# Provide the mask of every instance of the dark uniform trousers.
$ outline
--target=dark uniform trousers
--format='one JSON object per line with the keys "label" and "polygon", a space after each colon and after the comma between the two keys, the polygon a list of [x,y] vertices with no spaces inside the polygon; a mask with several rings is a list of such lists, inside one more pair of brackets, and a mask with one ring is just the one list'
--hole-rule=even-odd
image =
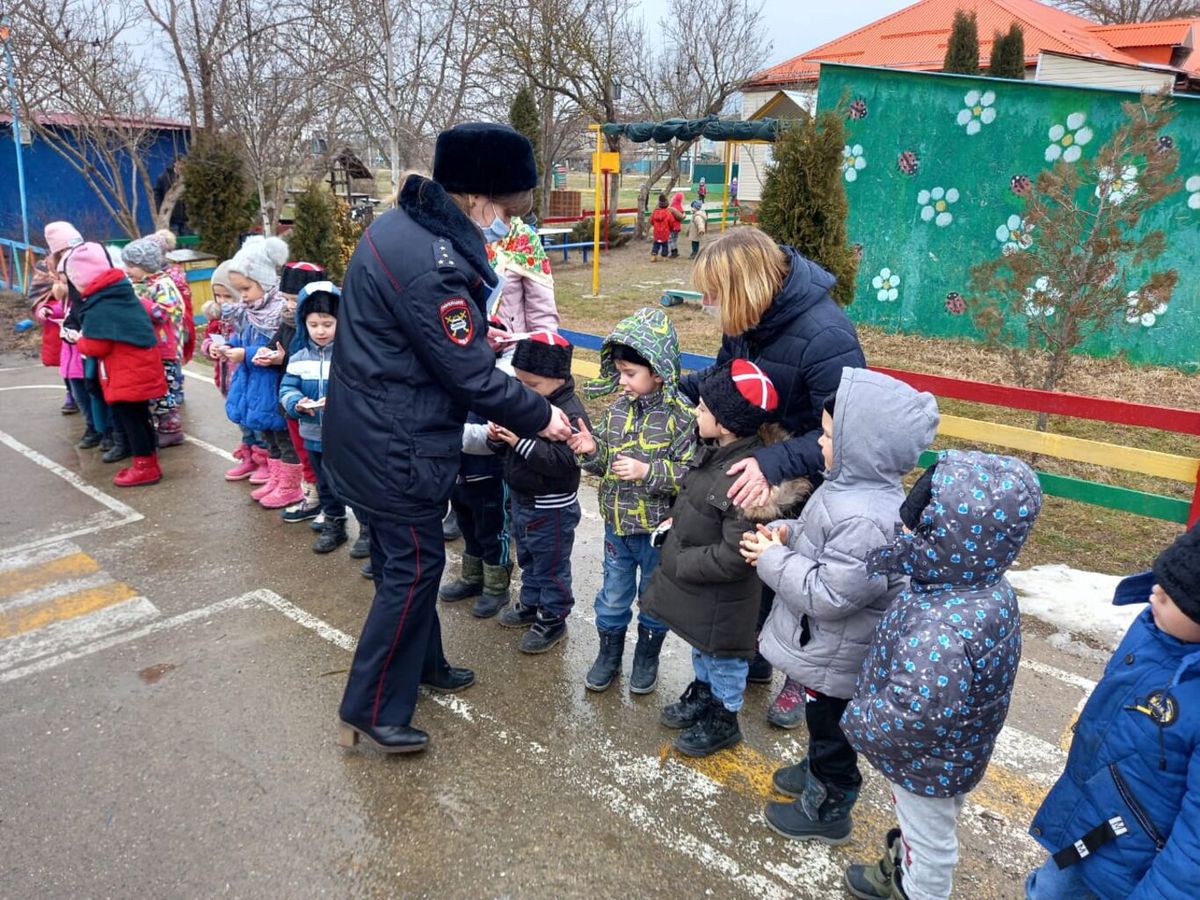
{"label": "dark uniform trousers", "polygon": [[419,521],[404,522],[372,516],[370,522],[370,546],[376,593],[356,649],[340,709],[342,720],[369,727],[409,725],[414,714],[420,682],[448,666],[442,647],[440,624],[436,609],[437,593],[446,562],[440,510]]}

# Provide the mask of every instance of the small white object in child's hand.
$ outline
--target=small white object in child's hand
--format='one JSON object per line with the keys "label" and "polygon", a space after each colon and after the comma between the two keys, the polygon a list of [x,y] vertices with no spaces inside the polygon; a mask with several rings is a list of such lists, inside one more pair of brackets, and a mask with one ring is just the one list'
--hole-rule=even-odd
{"label": "small white object in child's hand", "polygon": [[214,334],[209,337],[210,346],[218,348],[224,347],[227,342],[225,336],[218,334]]}

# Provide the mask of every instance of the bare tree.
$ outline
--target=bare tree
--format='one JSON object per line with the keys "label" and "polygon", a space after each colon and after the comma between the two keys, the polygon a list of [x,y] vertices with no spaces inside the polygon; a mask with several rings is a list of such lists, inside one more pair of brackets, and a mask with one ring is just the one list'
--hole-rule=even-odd
{"label": "bare tree", "polygon": [[1052,0],[1056,5],[1065,10],[1104,24],[1117,24],[1157,21],[1179,18],[1192,18],[1200,16],[1200,3],[1195,0]]}
{"label": "bare tree", "polygon": [[[659,25],[668,37],[661,59],[646,67],[633,85],[647,113],[656,120],[671,118],[697,119],[729,112],[731,101],[740,91],[742,85],[770,53],[771,45],[765,34],[761,3],[750,0],[671,0],[666,18]],[[668,176],[667,192],[674,188],[680,173],[680,161],[697,140],[671,140],[667,157],[656,164],[639,190],[638,211],[646,210],[650,191],[664,175]],[[637,230],[638,238],[644,238],[645,221],[639,214]],[[711,36],[720,33],[721,39],[713,40]]]}
{"label": "bare tree", "polygon": [[168,45],[184,89],[186,100],[186,111],[194,136],[198,128],[213,129],[216,124],[216,82],[221,61],[231,48],[228,38],[238,12],[237,0],[140,0],[146,15],[156,27],[160,37]]}
{"label": "bare tree", "polygon": [[131,2],[120,0],[98,4],[82,0],[15,0],[9,11],[20,37],[17,94],[25,121],[35,135],[70,165],[92,189],[106,211],[129,237],[138,236],[140,213],[153,210],[153,183],[145,157],[147,149],[157,138],[162,122],[152,116],[167,103],[161,83],[136,62],[125,39],[135,16]]}

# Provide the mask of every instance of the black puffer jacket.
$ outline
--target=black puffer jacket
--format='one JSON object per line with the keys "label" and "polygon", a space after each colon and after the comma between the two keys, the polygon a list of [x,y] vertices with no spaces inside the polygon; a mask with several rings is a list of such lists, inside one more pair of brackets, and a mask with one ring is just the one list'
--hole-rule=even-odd
{"label": "black puffer jacket", "polygon": [[[521,439],[511,449],[507,443],[489,441],[488,445],[496,455],[502,457],[504,480],[512,491],[527,498],[549,495],[567,495],[577,491],[581,473],[575,454],[566,444],[518,433]],[[575,394],[574,380],[568,376],[564,384],[547,398],[549,402],[563,410],[573,424],[582,418],[590,431],[590,423],[586,410]]]}
{"label": "black puffer jacket", "polygon": [[323,430],[326,468],[338,496],[373,517],[413,520],[442,514],[459,468],[463,424],[470,410],[522,434],[536,434],[550,423],[550,403],[495,367],[495,355],[486,342],[486,302],[497,279],[487,260],[482,234],[435,182],[413,175],[402,188],[398,208],[382,215],[366,231],[351,260],[344,282]]}
{"label": "black puffer jacket", "polygon": [[702,652],[719,657],[753,657],[756,650],[756,624],[762,589],[757,573],[742,557],[739,548],[741,537],[757,523],[768,523],[806,499],[813,488],[807,479],[797,479],[772,488],[770,500],[765,506],[742,509],[733,506],[726,494],[736,477],[725,474],[730,465],[775,443],[786,435],[775,426],[766,426],[758,435],[742,438],[723,447],[706,442],[685,475],[682,488],[671,510],[672,526],[661,549],[660,560],[643,601],[644,610],[667,625],[685,641]]}
{"label": "black puffer jacket", "polygon": [[[735,357],[744,357],[761,366],[777,388],[780,400],[778,413],[780,424],[796,437],[753,453],[769,483],[776,484],[802,476],[817,478],[824,465],[818,442],[821,430],[821,407],[827,397],[837,391],[843,367],[865,368],[865,358],[853,324],[828,293],[836,281],[832,275],[791,248],[781,245],[792,266],[776,298],[755,327],[736,337],[724,337],[716,360],[716,367]],[[680,386],[693,402],[698,402],[699,383],[712,368],[682,378]]]}

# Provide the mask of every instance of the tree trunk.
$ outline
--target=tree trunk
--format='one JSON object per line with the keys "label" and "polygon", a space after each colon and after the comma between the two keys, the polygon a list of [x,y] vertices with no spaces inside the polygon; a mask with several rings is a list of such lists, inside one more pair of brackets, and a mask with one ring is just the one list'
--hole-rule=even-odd
{"label": "tree trunk", "polygon": [[267,202],[265,184],[261,176],[256,176],[256,183],[260,207],[260,218],[264,236],[271,236],[272,232],[271,221],[271,213]]}
{"label": "tree trunk", "polygon": [[664,174],[672,173],[665,191],[670,192],[676,185],[679,175],[679,161],[695,142],[691,141],[682,142],[674,141],[666,159],[657,164],[639,190],[638,201],[638,214],[635,233],[637,241],[646,240],[646,215],[650,191]]}
{"label": "tree trunk", "polygon": [[185,180],[178,174],[171,187],[166,193],[159,209],[155,211],[154,218],[155,230],[168,229],[171,214],[185,189]]}

